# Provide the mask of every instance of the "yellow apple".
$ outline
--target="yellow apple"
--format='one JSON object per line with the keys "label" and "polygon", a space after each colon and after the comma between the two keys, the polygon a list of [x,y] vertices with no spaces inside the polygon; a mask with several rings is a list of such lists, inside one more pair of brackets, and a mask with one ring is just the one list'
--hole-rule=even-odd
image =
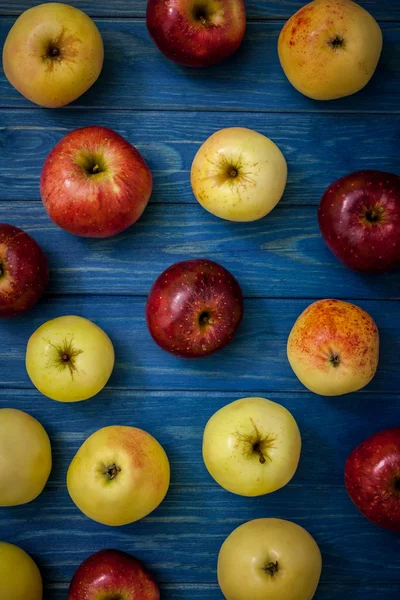
{"label": "yellow apple", "polygon": [[94,84],[102,69],[104,53],[101,35],[95,24],[85,13],[71,6],[60,3],[46,3],[29,9],[20,15],[9,32],[3,48],[3,70],[8,80],[20,93],[33,102],[41,106],[54,108],[66,105],[78,98]]}
{"label": "yellow apple", "polygon": [[301,382],[311,391],[324,396],[334,396],[356,391],[367,385],[375,375],[379,357],[379,334],[375,323],[369,314],[359,307],[343,301],[328,299],[312,303],[299,317],[293,327],[289,336],[287,347],[288,360],[293,370]]}
{"label": "yellow apple", "polygon": [[52,463],[51,445],[46,431],[38,421],[28,414],[19,410],[8,408],[0,409],[0,506],[14,506],[27,503],[35,499],[43,491],[51,471]]}
{"label": "yellow apple", "polygon": [[226,600],[310,600],[314,597],[320,578],[322,566],[321,553],[315,541],[307,531],[295,523],[279,519],[265,518],[248,522],[235,529],[225,541],[220,550],[218,561],[218,581]]}
{"label": "yellow apple", "polygon": [[30,556],[17,546],[0,541],[0,596],[1,600],[42,600],[42,580],[41,575],[37,566]]}
{"label": "yellow apple", "polygon": [[163,448],[155,438],[141,429],[125,426],[109,426],[97,431],[86,440],[78,451],[70,465],[67,476],[67,486],[71,497],[77,506],[86,516],[105,525],[114,526],[129,524],[144,517],[157,508],[164,498],[168,490],[170,478],[170,470],[168,458]]}
{"label": "yellow apple", "polygon": [[112,372],[114,364],[114,349],[111,341],[104,331],[92,322],[79,316],[63,316],[44,323],[33,333],[28,342],[26,354],[26,368],[31,381],[41,393],[52,399],[63,402],[73,402],[85,400],[92,397],[102,390],[106,384]]}
{"label": "yellow apple", "polygon": [[316,100],[332,100],[356,93],[368,83],[376,69],[382,49],[382,32],[376,21],[364,8],[350,0],[314,0],[291,17],[282,30],[278,42],[278,49],[281,65],[288,79],[299,92]]}
{"label": "yellow apple", "polygon": [[231,492],[245,496],[257,496],[270,493],[286,485],[293,477],[299,462],[301,447],[301,437],[296,421],[288,410],[282,406],[264,398],[252,397],[238,400],[227,405],[215,413],[208,422],[204,432],[203,443],[203,458],[210,475],[224,488]]}
{"label": "yellow apple", "polygon": [[200,204],[208,211],[216,216],[227,220],[244,222],[257,220],[268,214],[276,205],[283,195],[287,178],[287,164],[282,152],[269,138],[253,130],[237,127],[218,130],[202,144],[193,161],[191,171],[191,182],[194,195]]}

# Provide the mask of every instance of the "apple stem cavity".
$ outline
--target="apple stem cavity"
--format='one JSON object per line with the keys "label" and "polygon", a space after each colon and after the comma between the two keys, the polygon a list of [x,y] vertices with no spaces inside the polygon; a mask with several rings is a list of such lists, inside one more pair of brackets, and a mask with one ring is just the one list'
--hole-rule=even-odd
{"label": "apple stem cavity", "polygon": [[277,572],[278,574],[279,569],[279,565],[278,561],[272,562],[272,561],[268,563],[263,569],[266,573],[272,577],[274,577]]}
{"label": "apple stem cavity", "polygon": [[238,170],[236,168],[232,167],[231,167],[229,172],[229,176],[232,178],[236,178],[238,174]]}
{"label": "apple stem cavity", "polygon": [[340,362],[340,358],[338,354],[331,354],[329,358],[329,361],[332,365],[335,368],[339,367],[341,360]]}
{"label": "apple stem cavity", "polygon": [[199,319],[199,324],[202,325],[206,326],[207,325],[211,325],[215,322],[208,311],[203,311],[200,316]]}
{"label": "apple stem cavity", "polygon": [[105,474],[108,476],[109,481],[111,481],[116,478],[121,471],[121,468],[117,465],[115,463],[106,468]]}
{"label": "apple stem cavity", "polygon": [[235,434],[238,441],[244,445],[244,454],[250,458],[257,456],[260,463],[265,464],[267,460],[272,461],[268,454],[268,450],[274,448],[275,437],[270,435],[262,436],[253,420],[251,418],[251,422],[253,426],[254,432],[253,434],[244,434],[237,432]]}
{"label": "apple stem cavity", "polygon": [[329,41],[329,44],[334,50],[339,49],[344,49],[345,45],[345,43],[344,38],[338,35],[337,34],[334,38]]}
{"label": "apple stem cavity", "polygon": [[5,272],[4,271],[4,267],[2,263],[0,261],[0,279],[4,276]]}

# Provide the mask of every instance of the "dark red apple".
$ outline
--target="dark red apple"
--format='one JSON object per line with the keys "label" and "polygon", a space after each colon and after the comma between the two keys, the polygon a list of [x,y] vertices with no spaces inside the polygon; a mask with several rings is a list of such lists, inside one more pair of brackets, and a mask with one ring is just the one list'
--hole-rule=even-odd
{"label": "dark red apple", "polygon": [[205,259],[194,259],[176,263],[165,270],[156,280],[149,294],[146,307],[146,319],[149,330],[156,343],[164,349],[175,355],[186,358],[195,358],[207,356],[222,348],[231,341],[241,321],[243,312],[243,298],[239,284],[230,272],[215,262]]}
{"label": "dark red apple", "polygon": [[244,0],[148,0],[147,9],[147,29],[158,47],[164,55],[175,62],[185,66],[194,67],[203,67],[212,65],[223,60],[235,52],[241,44],[246,28],[246,13]]}
{"label": "dark red apple", "polygon": [[160,596],[158,585],[153,577],[139,560],[124,552],[116,550],[102,550],[92,555],[81,564],[75,573],[69,587],[68,600],[159,600]]}
{"label": "dark red apple", "polygon": [[345,467],[345,485],[350,498],[366,518],[376,524],[393,531],[400,531],[400,427],[379,432],[362,442],[348,457]]}
{"label": "dark red apple", "polygon": [[330,250],[348,267],[357,271],[372,272],[381,272],[400,267],[400,177],[394,174],[371,170],[363,170],[340,178],[328,187],[321,199],[318,214],[319,225],[323,237]]}
{"label": "dark red apple", "polygon": [[0,224],[0,317],[8,317],[15,316],[28,310],[40,299],[48,282],[48,264],[45,254],[35,240],[23,230],[8,224]]}
{"label": "dark red apple", "polygon": [[151,173],[142,156],[132,145],[116,132],[104,127],[92,126],[75,130],[69,133],[58,142],[46,159],[42,171],[40,184],[42,200],[51,219],[58,225],[69,232],[80,236],[102,238],[118,234],[136,222],[144,211],[152,192],[152,178]]}

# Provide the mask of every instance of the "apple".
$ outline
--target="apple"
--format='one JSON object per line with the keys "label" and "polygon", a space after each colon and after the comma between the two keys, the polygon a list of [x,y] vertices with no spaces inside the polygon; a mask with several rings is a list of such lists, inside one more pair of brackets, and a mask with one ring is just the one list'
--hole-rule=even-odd
{"label": "apple", "polygon": [[295,323],[289,336],[287,347],[288,360],[293,370],[303,385],[313,392],[325,396],[334,396],[341,395],[359,390],[368,384],[374,376],[377,368],[379,356],[379,334],[375,322],[369,314],[359,307],[347,302],[331,299],[324,299],[311,304],[300,316]]}
{"label": "apple", "polygon": [[86,559],[79,567],[75,573],[69,587],[68,600],[99,600],[100,598],[112,600],[160,600],[160,594],[158,586],[154,578],[140,561],[127,553],[117,550],[110,549],[97,552]]}
{"label": "apple", "polygon": [[276,205],[284,194],[287,178],[287,164],[282,152],[269,138],[253,130],[239,127],[233,127],[217,131],[206,140],[197,152],[191,167],[191,183],[194,195],[203,208],[216,216],[226,220],[244,222],[252,221],[265,217]]}
{"label": "apple", "polygon": [[23,230],[8,224],[0,223],[0,317],[10,317],[18,315],[30,309],[41,298],[47,285],[49,273],[47,260],[45,254],[35,240]]}
{"label": "apple", "polygon": [[150,291],[146,306],[146,319],[149,330],[155,342],[166,351],[183,358],[198,358],[212,354],[226,345],[232,340],[241,321],[243,312],[243,299],[241,289],[237,281],[229,271],[220,265],[208,259],[193,259],[179,262],[170,266],[157,278]]}
{"label": "apple", "polygon": [[260,397],[251,397],[237,400],[223,407],[211,417],[206,426],[203,438],[203,458],[210,475],[226,490],[244,496],[258,496],[270,493],[279,489],[287,484],[295,474],[299,462],[301,447],[301,437],[296,421],[288,410],[275,402]]}
{"label": "apple", "polygon": [[0,542],[0,596],[1,600],[42,600],[43,588],[41,575],[37,566],[31,557],[19,547],[5,542]]}
{"label": "apple", "polygon": [[378,64],[383,45],[381,29],[373,17],[358,4],[349,0],[315,0],[305,6],[289,19],[281,31],[278,43],[278,51],[281,64],[287,78],[298,91],[314,100],[332,100],[353,94],[364,88],[372,77]]}
{"label": "apple", "polygon": [[102,238],[118,234],[137,221],[146,207],[152,191],[152,175],[141,154],[126,140],[113,130],[104,127],[92,126],[78,129],[68,133],[59,141],[46,158],[41,174],[40,187],[43,204],[50,218],[59,226],[69,232],[78,236]]}
{"label": "apple", "polygon": [[8,34],[3,49],[3,70],[10,83],[24,96],[40,106],[54,108],[66,105],[77,99],[93,85],[98,78],[102,69],[104,54],[102,37],[94,22],[83,12],[69,5],[60,3],[45,3],[27,10],[19,16]]}
{"label": "apple", "polygon": [[109,426],[95,432],[85,441],[76,454],[69,467],[67,477],[67,485],[70,496],[79,509],[88,517],[100,523],[111,526],[119,526],[134,522],[144,517],[157,508],[164,498],[168,490],[170,478],[170,470],[168,458],[164,450],[157,440],[148,433],[138,428],[125,426]]}
{"label": "apple", "polygon": [[19,410],[10,408],[2,408],[0,412],[0,507],[14,506],[29,503],[38,497],[44,489],[50,474],[52,466],[52,454],[49,438],[43,426],[32,416]]}
{"label": "apple", "polygon": [[246,24],[246,12],[244,0],[148,0],[146,17],[148,32],[160,50],[166,57],[179,64],[191,67],[204,67],[212,65],[223,60],[235,52],[239,47],[245,34]]}
{"label": "apple", "polygon": [[400,532],[400,427],[397,427],[378,432],[361,443],[348,457],[345,467],[345,486],[352,501],[365,517],[374,523],[395,532]]}
{"label": "apple", "polygon": [[295,523],[280,519],[265,518],[254,520],[241,525],[230,534],[223,544],[218,557],[218,581],[224,596],[227,600],[310,600],[314,597],[320,578],[322,566],[321,554],[317,544],[311,535],[304,529]]}
{"label": "apple", "polygon": [[346,266],[357,271],[372,272],[381,272],[400,267],[400,177],[394,174],[371,170],[364,170],[342,177],[330,185],[324,193],[320,202],[318,214],[319,225],[323,238],[330,249]]}
{"label": "apple", "polygon": [[78,316],[62,316],[44,323],[33,333],[28,342],[26,353],[26,366],[27,372],[32,382],[41,393],[50,398],[62,402],[76,402],[91,398],[102,390],[111,375],[114,365],[114,349],[111,341],[105,332],[93,322]]}

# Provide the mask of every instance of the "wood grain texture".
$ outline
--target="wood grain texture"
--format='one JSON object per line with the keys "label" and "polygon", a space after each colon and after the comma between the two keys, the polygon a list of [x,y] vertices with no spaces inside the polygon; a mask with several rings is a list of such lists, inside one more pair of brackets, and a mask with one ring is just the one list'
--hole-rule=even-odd
{"label": "wood grain texture", "polygon": [[[116,365],[110,381],[110,387],[149,390],[233,390],[300,391],[305,390],[291,370],[286,358],[287,337],[296,319],[311,301],[307,300],[290,300],[246,299],[244,319],[234,341],[225,349],[208,358],[192,361],[177,358],[164,351],[153,342],[147,329],[144,317],[145,299],[117,296],[62,296],[46,298],[27,315],[5,322],[2,326],[2,345],[0,351],[3,387],[31,387],[24,365],[25,348],[29,336],[44,321],[62,315],[75,314],[89,318],[105,329],[113,341],[116,352]],[[369,391],[398,392],[400,388],[400,302],[360,301],[356,303],[368,311],[376,321],[381,334],[381,353],[378,373],[369,386]],[[345,403],[347,398],[338,399],[339,404]],[[321,401],[334,405],[332,400]]]}
{"label": "wood grain texture", "polygon": [[[239,389],[231,392],[221,391],[185,391],[113,390],[108,387],[103,393],[87,402],[72,404],[58,403],[44,397],[34,389],[2,389],[1,407],[14,407],[30,413],[41,422],[51,438],[54,462],[52,475],[49,484],[51,488],[62,488],[70,461],[86,438],[97,429],[112,424],[124,424],[137,427],[150,431],[165,448],[171,464],[172,486],[180,488],[191,487],[216,486],[205,468],[202,458],[202,438],[205,425],[211,416],[223,406],[240,398],[251,396],[265,397],[286,407],[294,416],[300,429],[302,438],[302,450],[300,464],[295,476],[289,485],[293,498],[299,488],[308,488],[309,492],[319,486],[337,488],[343,488],[343,471],[346,458],[356,445],[376,431],[388,428],[398,419],[399,394],[372,393],[364,391],[342,398],[329,400],[309,393],[267,392],[266,387],[257,390]],[[273,495],[265,498],[266,506]],[[250,507],[253,500],[246,500]],[[384,401],[385,411],[380,409]]]}
{"label": "wood grain texture", "polygon": [[[370,524],[353,507],[343,487],[317,487],[313,489],[299,487],[295,491],[288,486],[266,497],[248,499],[230,494],[215,485],[203,487],[171,487],[164,501],[151,515],[136,523],[118,528],[110,528],[87,519],[72,503],[65,486],[57,487],[48,486],[38,500],[24,507],[9,509],[6,521],[0,517],[0,526],[16,532],[8,540],[24,548],[36,559],[47,582],[69,581],[80,562],[99,548],[117,547],[136,556],[148,564],[160,582],[214,583],[218,552],[224,540],[236,527],[249,520],[266,517],[283,518],[293,521],[306,528],[316,539],[324,559],[323,583],[376,583],[376,570],[385,575],[384,584],[400,584],[397,560],[387,563],[387,557],[397,555],[400,550],[400,537]],[[30,527],[18,528],[23,522],[30,522]],[[318,504],[318,516],[314,513]]]}
{"label": "wood grain texture", "polygon": [[[144,17],[146,9],[146,0],[74,0],[73,5],[83,10],[93,17],[97,16],[120,17]],[[301,0],[245,0],[248,18],[264,19],[287,18],[304,5],[307,1]],[[391,20],[400,19],[400,7],[397,0],[363,0],[358,3],[373,14],[376,19],[385,20]],[[17,15],[21,12],[31,7],[42,3],[42,0],[0,0],[0,15]]]}
{"label": "wood grain texture", "polygon": [[[382,532],[356,512],[342,487],[297,488],[294,492],[289,486],[267,497],[248,499],[230,494],[216,486],[202,487],[171,487],[163,503],[151,515],[136,523],[119,528],[110,528],[88,520],[73,504],[65,487],[48,487],[38,500],[23,508],[9,509],[6,521],[0,517],[0,527],[16,532],[9,539],[29,552],[36,560],[47,582],[69,581],[80,562],[99,548],[116,547],[131,553],[149,565],[160,582],[214,583],[218,552],[224,540],[236,527],[249,520],[266,517],[283,518],[293,521],[306,528],[316,539],[324,559],[323,583],[359,583],[366,585],[376,583],[376,571],[384,574],[384,583],[400,585],[398,565],[395,559],[388,564],[386,558],[397,555],[400,550],[400,537],[385,531]],[[30,522],[30,527],[20,527],[25,522]],[[318,516],[314,513],[318,504]]]}
{"label": "wood grain texture", "polygon": [[[361,276],[343,268],[326,248],[317,229],[316,208],[323,190],[338,177],[364,167],[399,172],[398,152],[400,137],[400,3],[396,0],[365,0],[360,3],[382,22],[385,49],[376,74],[363,92],[338,102],[318,103],[302,97],[286,81],[275,50],[283,22],[307,0],[247,0],[248,30],[241,50],[228,61],[206,70],[183,69],[165,59],[148,36],[144,19],[146,0],[73,0],[73,4],[94,16],[105,40],[106,58],[103,73],[94,87],[70,107],[58,110],[40,110],[16,93],[0,71],[0,219],[24,228],[38,240],[50,259],[51,281],[47,295],[27,316],[0,322],[0,407],[11,406],[31,413],[44,424],[52,440],[54,469],[43,494],[30,505],[0,510],[0,539],[18,544],[31,553],[40,566],[45,580],[44,600],[66,600],[69,580],[79,563],[93,552],[109,546],[129,551],[145,561],[160,581],[163,600],[223,600],[216,581],[216,556],[225,537],[242,522],[266,515],[291,519],[308,528],[322,548],[324,566],[322,580],[314,600],[397,600],[400,592],[400,538],[368,523],[353,507],[343,487],[343,465],[352,448],[374,432],[400,423],[400,300],[398,272],[378,277]],[[68,130],[94,124],[109,126],[128,138],[142,152],[154,175],[154,192],[149,206],[139,223],[119,236],[106,240],[88,240],[71,236],[52,225],[39,200],[39,173],[47,153]],[[172,485],[165,501],[151,516],[131,526],[113,529],[89,521],[75,508],[66,491],[65,476],[70,461],[83,440],[98,428],[114,423],[134,425],[152,432],[165,447],[171,461]],[[204,427],[212,413],[235,399],[258,394],[285,405],[296,418],[302,433],[303,447],[299,469],[290,484],[275,494],[256,499],[241,498],[227,493],[214,483],[204,467],[200,448]],[[174,261],[202,256],[221,262],[237,276],[246,297],[244,321],[232,345],[205,360],[183,361],[167,354],[153,343],[144,320],[145,297],[156,276]],[[323,398],[305,391],[291,370],[286,359],[286,339],[297,316],[313,299],[330,296],[350,299],[369,311],[377,322],[381,336],[381,355],[378,373],[369,387],[357,393],[337,398]],[[289,173],[287,189],[279,206],[264,220],[247,224],[225,223],[202,210],[191,192],[189,173],[192,160],[201,143],[218,128],[240,125],[258,130],[276,141],[288,159]],[[79,314],[98,322],[110,335],[116,348],[116,366],[108,386],[94,400],[66,405],[46,399],[33,388],[25,372],[24,360],[27,338],[44,321],[63,314]],[[0,0],[0,45],[4,40],[17,14],[43,0]]]}
{"label": "wood grain texture", "polygon": [[41,202],[8,202],[0,202],[0,221],[16,225],[30,233],[40,244],[49,258],[51,270],[49,292],[56,294],[103,294],[146,295],[157,276],[172,263],[189,258],[202,257],[212,258],[232,271],[238,279],[245,295],[249,297],[295,297],[314,298],[318,297],[396,299],[400,297],[399,275],[397,271],[377,276],[355,273],[344,267],[327,248],[320,234],[315,207],[291,207],[279,204],[265,219],[251,223],[232,223],[221,220],[204,211],[200,205],[159,204],[151,202],[141,219],[127,231],[115,237],[101,240],[79,238],[62,231],[50,221]]}
{"label": "wood grain texture", "polygon": [[[347,593],[352,600],[384,600],[390,597],[395,597],[398,592],[398,584],[388,585],[383,584],[371,585],[350,584],[342,585],[333,582],[333,584],[321,584],[313,600],[336,600],[339,598],[345,598]],[[222,600],[222,596],[217,584],[166,584],[161,586],[162,599],[165,600],[198,600]],[[65,600],[68,588],[67,584],[56,584],[47,586],[45,593],[44,600]]]}
{"label": "wood grain texture", "polygon": [[[288,83],[280,65],[277,53],[277,41],[283,22],[265,22],[249,23],[245,39],[239,51],[226,61],[208,69],[189,69],[178,66],[165,58],[155,46],[148,34],[144,21],[124,19],[117,20],[101,19],[98,24],[104,39],[106,56],[103,71],[95,85],[71,106],[85,108],[180,110],[188,111],[203,110],[278,112],[286,111],[327,112],[399,112],[398,98],[400,75],[400,61],[396,48],[400,40],[400,23],[383,23],[384,49],[376,74],[364,90],[353,96],[334,102],[315,102],[301,95]],[[0,79],[0,107],[35,107],[12,88],[3,75]],[[1,47],[13,20],[4,18],[0,22],[0,43]],[[191,125],[192,131],[196,131],[198,121],[194,118]],[[57,111],[52,111],[53,119],[57,122]]]}
{"label": "wood grain texture", "polygon": [[260,114],[249,112],[239,114],[210,112],[184,113],[110,111],[32,110],[22,109],[12,113],[11,120],[9,111],[0,111],[0,200],[39,200],[39,179],[44,160],[54,145],[70,130],[91,125],[102,125],[114,129],[124,136],[140,150],[152,170],[154,181],[153,202],[182,203],[197,203],[190,186],[190,170],[193,159],[201,144],[215,131],[224,127],[240,126],[257,130],[273,140],[285,154],[289,171],[287,188],[280,205],[317,205],[323,192],[335,179],[353,171],[371,168],[391,172],[399,172],[398,149],[400,145],[400,115],[374,115],[373,119],[365,114]]}

